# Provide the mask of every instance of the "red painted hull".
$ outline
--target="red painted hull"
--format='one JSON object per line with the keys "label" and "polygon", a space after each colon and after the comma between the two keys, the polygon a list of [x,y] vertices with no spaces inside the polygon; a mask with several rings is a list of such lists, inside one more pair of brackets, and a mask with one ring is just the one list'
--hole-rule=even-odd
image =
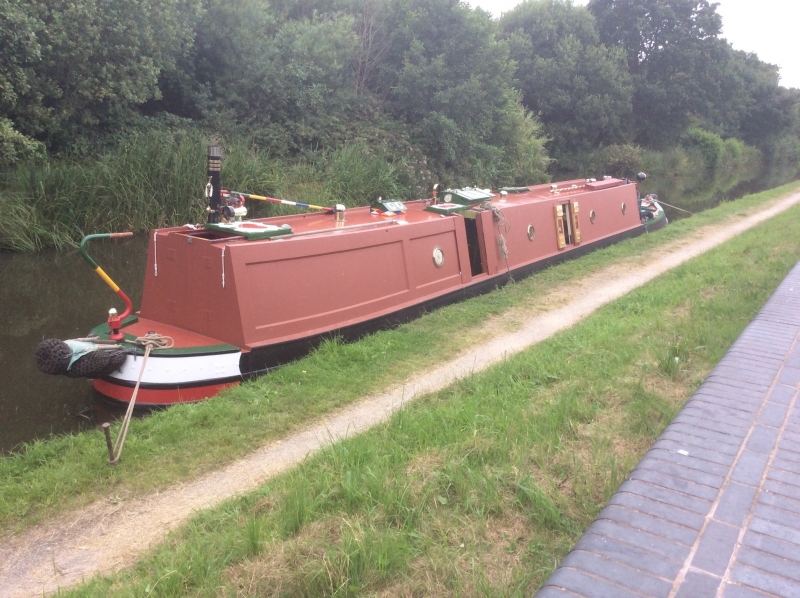
{"label": "red painted hull", "polygon": [[[228,382],[230,383],[214,384],[184,388],[179,387],[154,389],[150,388],[140,388],[137,394],[137,405],[143,407],[157,407],[185,403],[195,402],[212,397],[224,390],[238,384],[238,382]],[[101,379],[94,379],[93,384],[94,389],[106,398],[123,403],[129,403],[131,399],[134,388],[120,385]]]}
{"label": "red painted hull", "polygon": [[[294,234],[254,241],[218,231],[183,227],[157,230],[151,234],[142,304],[138,321],[122,329],[135,337],[151,330],[173,337],[176,347],[170,352],[153,352],[145,370],[137,403],[159,405],[200,400],[245,377],[265,371],[305,354],[327,335],[338,334],[348,339],[412,318],[421,310],[479,294],[504,283],[512,275],[524,275],[544,266],[644,231],[638,210],[636,185],[615,179],[588,185],[582,180],[560,183],[556,193],[546,184],[524,193],[492,198],[492,209],[473,208],[471,212],[443,216],[425,210],[429,202],[408,202],[406,214],[388,217],[372,214],[368,207],[347,210],[345,223],[336,223],[330,214],[305,214],[259,220],[267,224],[291,226]],[[120,371],[94,383],[99,392],[115,400],[128,401],[140,366],[133,360]]]}

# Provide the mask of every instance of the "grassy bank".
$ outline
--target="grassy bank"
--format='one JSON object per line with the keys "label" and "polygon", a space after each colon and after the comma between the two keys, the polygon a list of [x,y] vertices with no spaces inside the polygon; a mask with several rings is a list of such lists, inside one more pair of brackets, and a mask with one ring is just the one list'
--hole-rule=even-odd
{"label": "grassy bank", "polygon": [[384,425],[333,446],[247,496],[200,515],[131,572],[88,583],[68,596],[261,596],[531,595],[590,522],[626,475],[800,257],[800,206],[796,208],[673,270],[607,306],[577,326],[506,361],[413,404]]}
{"label": "grassy bank", "polygon": [[[0,210],[5,216],[5,226],[0,229],[0,249],[35,251],[49,247],[62,248],[76,245],[83,235],[103,231],[146,231],[152,228],[198,222],[204,218],[205,150],[210,136],[198,129],[178,128],[174,130],[147,130],[122,138],[113,147],[99,150],[91,157],[73,155],[23,162],[0,176]],[[329,152],[311,152],[292,163],[268,154],[246,138],[230,142],[223,140],[223,183],[227,188],[323,205],[366,205],[378,196],[409,199],[426,196],[434,182],[458,186],[458,181],[438,180],[420,151],[407,143],[400,148],[384,143],[375,148],[358,141]],[[711,207],[740,185],[758,180],[767,170],[759,151],[734,139],[725,139],[696,129],[681,146],[658,152],[630,145],[610,146],[564,165],[561,178],[610,175],[632,177],[642,169],[650,175],[642,190],[656,193],[667,202],[695,211]],[[252,217],[284,213],[292,208],[255,202],[248,206]],[[797,177],[796,164],[790,163],[771,184],[779,184]],[[477,172],[461,180],[486,185],[488,174]]]}
{"label": "grassy bank", "polygon": [[[204,218],[204,198],[207,136],[199,131],[184,130],[142,133],[128,138],[92,159],[80,156],[36,160],[23,163],[0,177],[0,211],[5,214],[6,224],[0,232],[0,249],[34,251],[47,247],[61,248],[76,245],[84,235],[100,231],[146,231],[153,228],[197,222]],[[415,195],[415,169],[399,162],[390,163],[385,155],[367,150],[366,146],[356,143],[296,164],[289,164],[253,147],[248,141],[224,143],[223,182],[226,188],[326,205],[337,203],[364,205],[376,196],[405,197]],[[249,207],[252,217],[285,213],[287,207],[256,203]]]}
{"label": "grassy bank", "polygon": [[559,266],[485,296],[444,308],[396,330],[380,333],[348,346],[331,342],[307,358],[200,404],[177,406],[132,423],[123,459],[119,467],[107,468],[104,440],[97,431],[31,443],[15,454],[0,459],[0,477],[4,484],[0,509],[0,526],[6,530],[20,528],[46,517],[108,495],[125,498],[191,478],[227,462],[272,439],[278,438],[332,409],[348,403],[453,355],[475,341],[486,318],[516,305],[535,302],[536,298],[609,265],[629,259],[645,264],[647,255],[670,241],[683,238],[702,225],[738,217],[767,202],[797,189],[799,185],[791,185],[724,205],[673,225],[655,234],[642,236]]}
{"label": "grassy bank", "polygon": [[762,188],[763,184],[778,185],[796,179],[798,175],[797,164],[776,169],[775,156],[763,156],[760,150],[733,138],[723,139],[717,135],[692,127],[683,137],[680,145],[659,151],[632,145],[613,145],[602,149],[573,165],[580,173],[589,176],[599,172],[632,178],[640,171],[647,172],[648,178],[642,187],[643,193],[656,193],[663,201],[697,213],[716,205],[723,199],[735,196],[742,187]]}

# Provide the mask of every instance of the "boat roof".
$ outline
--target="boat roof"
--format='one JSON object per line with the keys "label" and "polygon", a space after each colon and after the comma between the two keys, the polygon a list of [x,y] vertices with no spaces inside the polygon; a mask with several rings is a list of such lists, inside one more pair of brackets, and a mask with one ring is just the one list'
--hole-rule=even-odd
{"label": "boat roof", "polygon": [[[376,227],[393,226],[423,222],[444,218],[449,216],[424,210],[430,205],[431,199],[403,201],[406,211],[402,213],[377,214],[372,212],[369,206],[346,209],[344,222],[336,222],[331,213],[315,212],[275,216],[250,220],[249,222],[278,226],[290,225],[292,233],[260,240],[270,242],[289,239],[321,233],[336,234],[354,232],[361,230],[370,230]],[[466,197],[475,197],[477,201],[484,197],[489,196],[492,206],[501,209],[505,206],[510,206],[538,202],[552,201],[554,197],[574,198],[581,195],[630,183],[626,179],[607,178],[597,181],[590,179],[579,179],[527,187],[503,188],[510,190],[504,193],[474,188],[441,191],[439,195],[440,202],[448,192]],[[222,233],[211,242],[244,243],[257,242],[235,234]],[[164,230],[187,232],[185,227]]]}

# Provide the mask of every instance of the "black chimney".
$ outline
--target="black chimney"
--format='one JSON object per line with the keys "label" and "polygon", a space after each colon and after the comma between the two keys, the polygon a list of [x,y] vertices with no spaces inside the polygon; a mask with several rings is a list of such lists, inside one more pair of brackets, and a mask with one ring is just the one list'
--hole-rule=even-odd
{"label": "black chimney", "polygon": [[208,214],[208,223],[219,223],[221,210],[221,180],[220,176],[221,164],[221,150],[219,146],[213,145],[207,147],[207,174],[209,183],[211,186],[211,194],[208,201],[210,210]]}

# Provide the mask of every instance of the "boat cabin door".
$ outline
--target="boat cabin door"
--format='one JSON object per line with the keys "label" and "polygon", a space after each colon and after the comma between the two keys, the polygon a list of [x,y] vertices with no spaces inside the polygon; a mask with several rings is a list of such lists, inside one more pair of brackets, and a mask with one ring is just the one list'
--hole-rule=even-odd
{"label": "boat cabin door", "polygon": [[563,249],[568,245],[579,244],[581,239],[578,216],[579,210],[578,202],[566,202],[554,206],[558,247],[559,249]]}
{"label": "boat cabin door", "polygon": [[481,248],[482,242],[481,234],[478,229],[478,224],[476,218],[465,217],[464,220],[466,231],[471,273],[472,276],[478,276],[486,271],[485,262],[485,249]]}

